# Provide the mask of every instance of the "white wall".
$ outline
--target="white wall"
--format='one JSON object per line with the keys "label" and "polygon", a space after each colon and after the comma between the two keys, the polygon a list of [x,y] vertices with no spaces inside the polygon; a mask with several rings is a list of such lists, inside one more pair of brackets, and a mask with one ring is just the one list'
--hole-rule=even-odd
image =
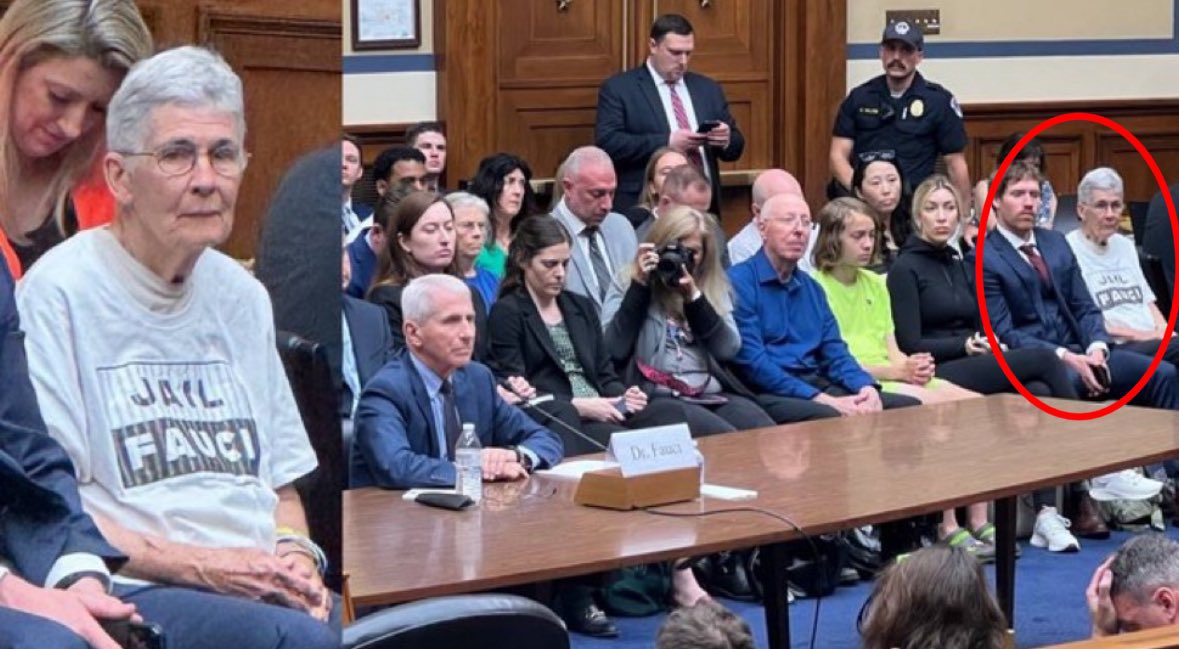
{"label": "white wall", "polygon": [[[374,124],[409,123],[436,119],[436,75],[433,69],[433,1],[421,0],[421,44],[417,49],[370,52],[354,52],[352,48],[350,0],[342,0],[344,34],[342,44],[345,68],[343,79],[343,121],[345,126]],[[349,68],[359,66],[374,67],[377,71],[349,72]]]}

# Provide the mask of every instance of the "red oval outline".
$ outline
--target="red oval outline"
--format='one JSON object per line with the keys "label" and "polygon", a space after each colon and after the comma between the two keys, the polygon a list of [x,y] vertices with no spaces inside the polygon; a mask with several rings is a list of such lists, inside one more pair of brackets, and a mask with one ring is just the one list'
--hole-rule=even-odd
{"label": "red oval outline", "polygon": [[[1179,309],[1179,303],[1173,291],[1170,311],[1164,335],[1147,371],[1127,394],[1115,402],[1097,410],[1086,412],[1068,412],[1048,405],[1027,390],[1010,369],[992,329],[987,310],[983,280],[983,257],[987,230],[986,226],[998,183],[991,182],[980,213],[979,232],[975,253],[975,290],[984,331],[1001,369],[1020,394],[1033,405],[1046,413],[1060,418],[1077,421],[1096,419],[1114,412],[1126,404],[1142,390],[1161,362],[1167,345],[1173,334]],[[1175,249],[1179,251],[1179,220],[1169,188],[1157,164],[1146,148],[1131,132],[1115,121],[1100,115],[1082,112],[1060,114],[1043,121],[1026,133],[1000,164],[995,177],[1004,176],[1015,157],[1032,138],[1052,126],[1073,121],[1086,121],[1096,123],[1112,129],[1133,145],[1146,162],[1161,190],[1170,218]],[[1174,268],[1179,276],[1179,255]]]}

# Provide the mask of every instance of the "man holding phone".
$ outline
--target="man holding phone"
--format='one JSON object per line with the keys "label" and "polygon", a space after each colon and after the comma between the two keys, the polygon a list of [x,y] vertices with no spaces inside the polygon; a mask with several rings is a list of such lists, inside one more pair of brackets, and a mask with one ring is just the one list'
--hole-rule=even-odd
{"label": "man holding phone", "polygon": [[643,188],[645,168],[651,155],[659,148],[667,146],[681,152],[709,178],[713,189],[710,211],[719,217],[719,161],[735,161],[743,154],[744,139],[731,114],[722,87],[711,78],[687,71],[694,48],[693,26],[679,14],[666,14],[656,19],[652,26],[648,43],[649,55],[644,64],[608,78],[599,89],[594,143],[607,152],[613,160],[620,181],[612,208],[619,213],[635,205]]}

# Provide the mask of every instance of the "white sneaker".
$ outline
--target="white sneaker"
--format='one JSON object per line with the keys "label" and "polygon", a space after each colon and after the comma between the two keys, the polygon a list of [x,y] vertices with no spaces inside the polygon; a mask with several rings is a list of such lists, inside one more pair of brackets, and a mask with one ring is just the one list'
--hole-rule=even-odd
{"label": "white sneaker", "polygon": [[1164,486],[1162,482],[1144,477],[1139,472],[1132,469],[1127,469],[1119,472],[1103,475],[1090,479],[1089,495],[1095,500],[1101,501],[1122,500],[1143,500],[1156,496]]}
{"label": "white sneaker", "polygon": [[1051,552],[1079,552],[1079,542],[1067,529],[1072,525],[1068,519],[1060,515],[1054,507],[1043,507],[1036,518],[1033,532],[1030,542],[1034,547],[1046,548]]}

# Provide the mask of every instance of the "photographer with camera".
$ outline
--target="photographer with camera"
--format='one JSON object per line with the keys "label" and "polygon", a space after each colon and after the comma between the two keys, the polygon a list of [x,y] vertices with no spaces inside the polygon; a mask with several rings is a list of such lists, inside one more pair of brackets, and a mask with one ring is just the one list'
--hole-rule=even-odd
{"label": "photographer with camera", "polygon": [[610,352],[616,366],[622,368],[628,380],[638,383],[655,395],[671,396],[685,404],[686,422],[695,436],[770,426],[774,423],[754,401],[753,396],[722,364],[734,357],[742,344],[733,316],[729,284],[720,264],[720,247],[712,234],[711,216],[686,206],[670,209],[654,222],[629,269],[629,281],[624,280],[625,290],[612,289],[603,308],[606,337],[611,343]]}

